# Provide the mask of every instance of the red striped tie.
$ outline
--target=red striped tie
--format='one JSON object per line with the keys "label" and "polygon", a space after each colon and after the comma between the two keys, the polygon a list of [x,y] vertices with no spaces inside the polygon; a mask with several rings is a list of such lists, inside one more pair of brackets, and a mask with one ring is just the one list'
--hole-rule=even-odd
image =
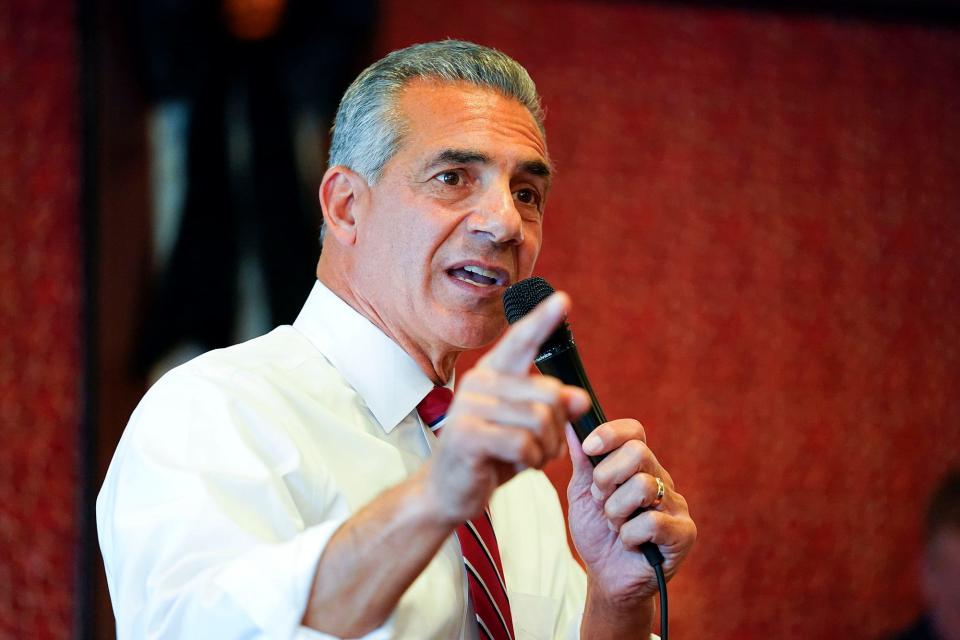
{"label": "red striped tie", "polygon": [[[461,524],[456,531],[461,547],[468,578],[470,594],[481,637],[491,640],[513,640],[513,626],[498,547],[490,518],[489,512],[486,508],[483,514],[477,518]],[[450,389],[436,386],[417,406],[418,413],[431,430],[438,436],[453,395]]]}

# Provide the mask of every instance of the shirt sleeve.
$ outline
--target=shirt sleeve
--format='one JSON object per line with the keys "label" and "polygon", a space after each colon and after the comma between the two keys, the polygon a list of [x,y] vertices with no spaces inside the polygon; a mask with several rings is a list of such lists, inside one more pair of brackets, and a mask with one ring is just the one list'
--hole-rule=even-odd
{"label": "shirt sleeve", "polygon": [[[98,529],[119,638],[330,638],[300,626],[319,559],[329,539],[350,514],[332,481],[310,483],[310,525],[289,487],[296,484],[304,461],[286,432],[275,425],[289,419],[266,402],[204,377],[174,372],[157,383],[135,411],[121,441],[97,502]],[[370,639],[388,637],[388,625],[366,636]]]}

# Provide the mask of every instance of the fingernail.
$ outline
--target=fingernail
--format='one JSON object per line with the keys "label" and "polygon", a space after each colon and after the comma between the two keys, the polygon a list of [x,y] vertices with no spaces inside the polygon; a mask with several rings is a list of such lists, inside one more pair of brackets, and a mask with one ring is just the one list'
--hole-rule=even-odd
{"label": "fingernail", "polygon": [[585,453],[590,454],[598,453],[601,449],[602,443],[600,439],[597,435],[592,433],[583,441],[582,446]]}

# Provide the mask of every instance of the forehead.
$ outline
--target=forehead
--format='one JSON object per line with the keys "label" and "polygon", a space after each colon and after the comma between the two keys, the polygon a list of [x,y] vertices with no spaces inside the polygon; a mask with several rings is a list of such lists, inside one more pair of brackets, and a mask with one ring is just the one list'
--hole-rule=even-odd
{"label": "forehead", "polygon": [[445,148],[473,149],[482,152],[499,162],[523,163],[537,161],[549,165],[546,143],[532,115],[521,103],[494,90],[465,83],[449,83],[417,79],[407,84],[400,93],[397,103],[403,118],[403,137],[397,153],[398,159],[415,162],[418,157],[426,157]]}

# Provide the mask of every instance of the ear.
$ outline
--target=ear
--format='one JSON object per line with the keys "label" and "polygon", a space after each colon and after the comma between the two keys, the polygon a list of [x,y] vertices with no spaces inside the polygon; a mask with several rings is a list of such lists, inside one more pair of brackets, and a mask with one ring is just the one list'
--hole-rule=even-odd
{"label": "ear", "polygon": [[319,199],[323,214],[326,229],[325,234],[345,246],[354,245],[357,237],[357,225],[369,203],[369,185],[363,177],[345,166],[338,165],[328,169],[323,178],[319,191]]}

